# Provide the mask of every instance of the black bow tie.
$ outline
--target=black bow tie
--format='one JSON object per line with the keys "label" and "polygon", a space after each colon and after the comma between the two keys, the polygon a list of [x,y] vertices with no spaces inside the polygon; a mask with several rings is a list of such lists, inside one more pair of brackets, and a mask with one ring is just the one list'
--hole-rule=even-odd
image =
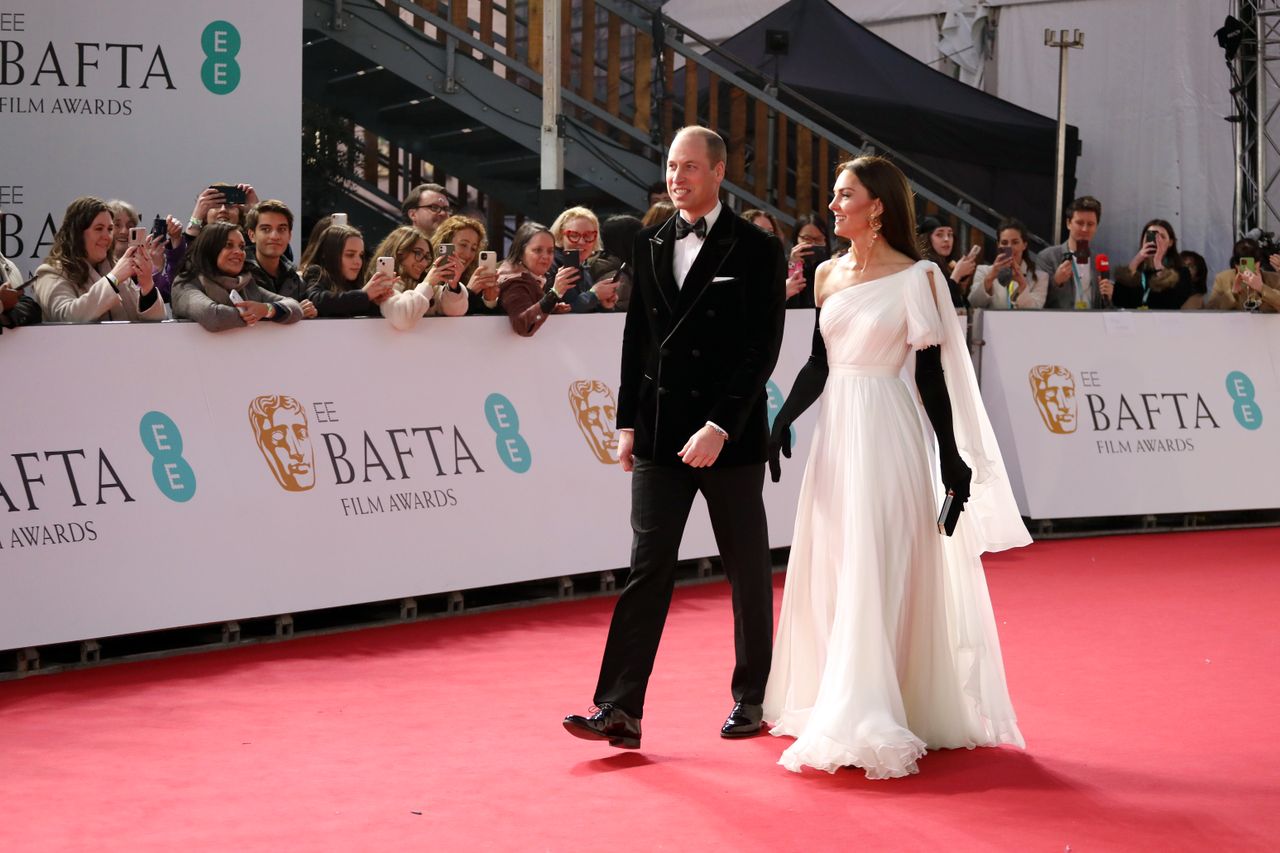
{"label": "black bow tie", "polygon": [[692,233],[702,239],[706,239],[707,229],[707,225],[704,217],[700,217],[696,222],[689,223],[681,216],[677,215],[675,226],[675,239],[680,240]]}

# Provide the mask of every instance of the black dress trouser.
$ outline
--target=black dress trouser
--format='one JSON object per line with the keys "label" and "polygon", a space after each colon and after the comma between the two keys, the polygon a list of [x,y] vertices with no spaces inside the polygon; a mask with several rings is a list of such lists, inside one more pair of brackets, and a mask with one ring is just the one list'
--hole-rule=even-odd
{"label": "black dress trouser", "polygon": [[683,533],[696,493],[702,492],[732,593],[736,661],[730,688],[734,701],[762,704],[771,661],[773,616],[771,564],[763,495],[765,464],[704,468],[664,465],[637,459],[632,476],[631,522],[633,533],[630,575],[614,610],[594,699],[596,704],[613,703],[635,717],[642,717],[645,695],[674,589],[674,572]]}

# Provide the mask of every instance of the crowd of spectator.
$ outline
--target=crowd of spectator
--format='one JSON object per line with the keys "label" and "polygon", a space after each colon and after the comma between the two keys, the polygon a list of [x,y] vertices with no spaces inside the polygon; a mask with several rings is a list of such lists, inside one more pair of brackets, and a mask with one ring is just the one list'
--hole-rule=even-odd
{"label": "crowd of spectator", "polygon": [[[456,212],[445,187],[431,182],[413,188],[402,203],[403,224],[389,232],[371,253],[364,234],[339,213],[318,220],[296,265],[290,249],[296,216],[283,201],[259,198],[252,185],[215,183],[200,192],[186,223],[169,215],[144,226],[135,206],[124,200],[76,199],[67,208],[46,259],[26,281],[13,262],[0,255],[0,329],[43,322],[192,320],[211,331],[316,318],[383,317],[397,330],[411,329],[425,316],[506,315],[517,334],[533,335],[555,314],[626,311],[630,289],[629,265],[637,232],[675,215],[662,183],[650,187],[649,208],[640,215],[614,215],[602,220],[590,208],[575,206],[562,211],[549,226],[528,220],[518,227],[501,262],[482,219]],[[1248,237],[1235,243],[1229,267],[1211,276],[1202,254],[1179,249],[1175,229],[1167,219],[1153,218],[1140,229],[1131,257],[1127,248],[1114,260],[1094,242],[1103,208],[1095,197],[1075,198],[1064,212],[1065,241],[1032,253],[1027,228],[1014,218],[998,223],[994,245],[963,247],[951,223],[932,214],[919,219],[917,231],[921,256],[937,263],[947,276],[952,302],[958,309],[1013,310],[1098,310],[1107,309],[1280,311],[1280,253]],[[789,254],[786,288],[788,308],[812,308],[816,267],[843,251],[833,241],[824,216],[804,213],[787,227],[770,211],[751,209],[742,216],[783,242]]]}

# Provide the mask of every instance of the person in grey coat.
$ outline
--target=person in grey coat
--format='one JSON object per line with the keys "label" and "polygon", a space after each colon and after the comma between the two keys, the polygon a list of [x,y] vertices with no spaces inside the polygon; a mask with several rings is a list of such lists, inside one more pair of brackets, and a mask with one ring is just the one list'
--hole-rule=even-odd
{"label": "person in grey coat", "polygon": [[256,325],[263,320],[285,324],[296,323],[303,318],[303,309],[296,300],[281,296],[260,286],[246,266],[246,248],[243,234],[237,226],[224,222],[215,222],[204,227],[189,250],[172,288],[172,305],[175,318],[194,320],[211,332]]}

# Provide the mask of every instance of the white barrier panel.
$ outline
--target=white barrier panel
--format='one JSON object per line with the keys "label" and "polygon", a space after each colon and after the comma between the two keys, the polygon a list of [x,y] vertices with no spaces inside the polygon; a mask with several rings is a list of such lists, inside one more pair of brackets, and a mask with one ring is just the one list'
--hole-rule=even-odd
{"label": "white barrier panel", "polygon": [[[502,318],[430,319],[402,335],[380,320],[316,321],[211,334],[191,323],[24,327],[0,337],[6,364],[23,366],[21,381],[6,384],[0,419],[0,648],[11,648],[417,595],[621,567],[629,558],[629,479],[615,463],[614,411],[623,316],[556,318],[531,339],[518,338]],[[815,411],[797,425],[801,441],[781,483],[765,487],[774,546],[790,542],[796,500]],[[792,311],[777,377],[787,389],[809,351],[813,312]],[[717,553],[704,508],[694,510],[681,553],[686,559]],[[781,396],[775,384],[769,398],[775,410]]]}
{"label": "white barrier panel", "polygon": [[0,249],[28,276],[47,254],[68,202],[83,195],[125,199],[138,207],[146,225],[157,212],[187,219],[198,191],[211,182],[249,182],[266,197],[279,197],[297,208],[300,197],[301,64],[301,0],[221,0],[217,3],[157,3],[152,0],[118,0],[97,4],[76,0],[9,0],[0,7],[0,125],[4,152],[0,165]]}
{"label": "white barrier panel", "polygon": [[985,312],[982,387],[1022,513],[1035,519],[1271,508],[1280,506],[1280,324],[1280,317],[1235,313],[1113,312],[1081,314],[1050,312]]}

